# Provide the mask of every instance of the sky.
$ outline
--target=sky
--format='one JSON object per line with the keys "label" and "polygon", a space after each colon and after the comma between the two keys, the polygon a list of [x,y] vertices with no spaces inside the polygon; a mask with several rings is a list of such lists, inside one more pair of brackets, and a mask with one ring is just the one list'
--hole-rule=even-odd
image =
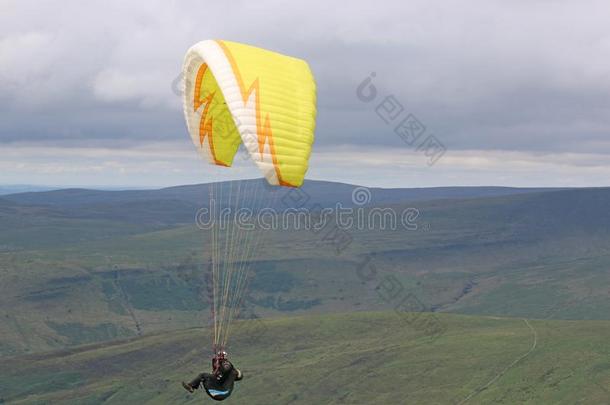
{"label": "sky", "polygon": [[[86,1],[56,1],[0,0],[0,185],[18,184],[101,187],[158,187],[205,182],[218,179],[258,177],[257,169],[247,159],[238,159],[234,168],[218,170],[205,164],[194,150],[183,119],[179,80],[183,56],[190,46],[203,39],[226,39],[258,46],[307,60],[314,74],[318,89],[316,137],[307,178],[382,187],[487,186],[609,186],[610,171],[610,4],[606,1],[497,0],[324,1]],[[426,129],[416,142],[402,138],[393,130],[407,116]],[[376,97],[369,102],[362,94],[370,92],[373,85]],[[382,114],[391,107],[401,114]]]}

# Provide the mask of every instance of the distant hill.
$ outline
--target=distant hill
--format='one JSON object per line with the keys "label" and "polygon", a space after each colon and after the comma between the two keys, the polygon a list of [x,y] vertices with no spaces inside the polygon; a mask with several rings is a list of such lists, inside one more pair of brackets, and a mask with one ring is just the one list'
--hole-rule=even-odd
{"label": "distant hill", "polygon": [[47,191],[59,188],[60,187],[48,187],[44,186],[26,185],[0,185],[0,195],[31,192],[38,192]]}
{"label": "distant hill", "polygon": [[[529,321],[518,319],[385,312],[313,316],[243,322],[237,325],[230,356],[246,376],[236,387],[230,403],[251,405],[288,404],[459,404],[463,403],[484,404],[605,404],[610,396],[610,355],[607,349],[607,338],[610,334],[610,321]],[[0,402],[26,404],[57,403],[107,403],[188,404],[209,401],[201,391],[190,396],[179,384],[208,368],[207,329],[188,329],[106,344],[93,345],[50,353],[7,358],[0,369]]]}
{"label": "distant hill", "polygon": [[[58,246],[87,240],[103,239],[121,234],[128,235],[194,223],[197,210],[209,205],[209,192],[213,186],[221,206],[234,205],[239,194],[239,207],[259,208],[271,205],[280,210],[300,198],[300,203],[320,208],[335,207],[338,203],[345,207],[355,206],[352,194],[359,186],[319,181],[309,181],[299,190],[267,186],[262,180],[246,180],[237,182],[223,182],[212,186],[207,184],[173,187],[154,190],[126,190],[122,191],[78,189],[65,189],[4,195],[0,197],[0,225],[6,232],[0,232],[0,251],[22,246],[26,248]],[[366,191],[370,206],[381,206],[434,199],[471,198],[540,192],[546,189],[509,188],[499,187],[449,187],[425,189],[391,189],[371,188]]]}
{"label": "distant hill", "polygon": [[[154,190],[131,190],[117,191],[82,189],[64,189],[41,192],[30,192],[13,194],[4,196],[5,199],[22,204],[47,205],[66,207],[133,203],[163,200],[180,201],[200,205],[209,201],[210,184],[200,184],[165,188]],[[552,188],[473,187],[439,187],[435,188],[367,188],[371,196],[370,203],[374,205],[438,199],[487,197],[556,190]],[[349,206],[353,206],[352,197],[353,190],[361,186],[342,183],[308,180],[299,190],[323,206],[332,206],[337,203]],[[236,195],[238,186],[242,189],[242,197],[247,201],[248,195],[261,194],[266,191],[287,190],[280,188],[268,186],[261,179],[218,183],[219,190],[223,190],[227,196],[232,186]]]}
{"label": "distant hill", "polygon": [[[300,189],[270,187],[261,180],[246,180],[236,182],[223,182],[212,186],[208,184],[172,187],[155,190],[128,190],[120,191],[77,189],[65,189],[4,195],[0,197],[0,226],[13,230],[12,224],[18,220],[23,225],[21,233],[33,230],[32,234],[23,234],[31,248],[41,236],[47,239],[45,243],[72,243],[76,240],[83,240],[78,235],[78,229],[95,227],[106,228],[109,220],[127,235],[146,230],[166,229],[174,226],[194,223],[196,211],[209,205],[209,193],[213,186],[220,206],[237,205],[241,207],[260,208],[270,206],[280,209],[297,203],[318,209],[337,206],[354,207],[353,192],[358,190],[359,186],[333,182],[309,181]],[[364,190],[367,206],[381,206],[429,200],[474,198],[523,194],[555,190],[546,189],[491,187],[446,187],[425,189],[392,189],[372,188]],[[68,228],[75,228],[75,232],[50,241],[47,230],[62,229],[60,222],[65,222]],[[98,236],[83,229],[94,240],[107,234],[102,233]],[[4,240],[11,237],[6,232]],[[27,224],[36,224],[33,229]],[[0,245],[4,236],[0,235]]]}

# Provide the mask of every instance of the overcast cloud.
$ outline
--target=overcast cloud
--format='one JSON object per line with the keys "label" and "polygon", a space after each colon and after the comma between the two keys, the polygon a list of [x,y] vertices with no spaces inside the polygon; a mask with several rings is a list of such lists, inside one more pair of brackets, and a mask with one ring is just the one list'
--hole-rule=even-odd
{"label": "overcast cloud", "polygon": [[[305,2],[255,1],[0,1],[0,148],[2,152],[0,183],[10,184],[159,186],[203,182],[210,178],[190,143],[182,118],[180,97],[171,90],[186,50],[200,39],[219,38],[248,43],[303,58],[310,63],[318,84],[318,122],[310,178],[394,187],[454,185],[577,186],[608,185],[610,169],[610,3],[603,1],[538,1],[448,0]],[[448,148],[446,154],[433,166],[428,166],[426,157],[404,143],[375,113],[375,104],[391,94]],[[356,98],[356,86],[372,72],[377,73],[373,82],[379,92],[378,100],[367,104]],[[254,177],[250,162],[239,162],[234,175]]]}

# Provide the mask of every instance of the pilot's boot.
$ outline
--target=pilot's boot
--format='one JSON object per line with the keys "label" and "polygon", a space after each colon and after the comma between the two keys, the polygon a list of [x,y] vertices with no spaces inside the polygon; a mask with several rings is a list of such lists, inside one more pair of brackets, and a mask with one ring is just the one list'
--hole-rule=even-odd
{"label": "pilot's boot", "polygon": [[187,390],[188,392],[193,393],[194,391],[194,389],[190,384],[183,382],[182,383],[183,388]]}

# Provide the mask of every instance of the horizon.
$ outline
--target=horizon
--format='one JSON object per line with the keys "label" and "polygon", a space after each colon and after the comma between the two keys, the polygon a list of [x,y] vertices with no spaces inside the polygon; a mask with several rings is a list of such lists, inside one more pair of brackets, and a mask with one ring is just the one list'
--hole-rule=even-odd
{"label": "horizon", "polygon": [[[221,180],[197,183],[189,183],[164,186],[99,185],[73,184],[63,185],[19,184],[0,184],[0,195],[14,194],[13,192],[4,192],[8,189],[24,189],[24,191],[15,191],[14,195],[23,192],[39,192],[77,189],[99,191],[135,191],[160,190],[169,188],[182,187],[203,186],[208,184],[238,181],[263,180],[262,178],[248,178],[245,179]],[[423,187],[383,187],[337,181],[314,179],[306,179],[304,184],[311,182],[340,184],[349,186],[362,187],[370,189],[396,190],[403,189],[429,189],[452,188],[496,188],[519,189],[544,189],[551,190],[555,189],[559,190],[566,189],[585,189],[610,188],[610,186],[602,186],[562,187],[536,186],[513,186],[491,185],[467,185],[461,186],[447,185]]]}

